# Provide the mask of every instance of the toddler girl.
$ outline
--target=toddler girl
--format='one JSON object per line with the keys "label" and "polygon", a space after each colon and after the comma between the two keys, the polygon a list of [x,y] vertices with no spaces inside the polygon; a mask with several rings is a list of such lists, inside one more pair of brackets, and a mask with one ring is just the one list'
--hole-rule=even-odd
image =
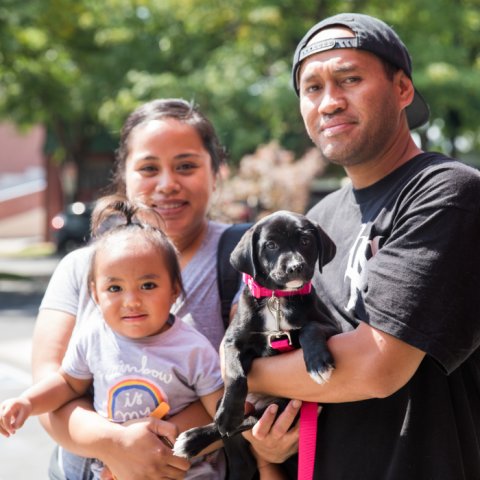
{"label": "toddler girl", "polygon": [[[121,197],[111,196],[97,206],[92,218],[92,234],[98,237],[90,266],[89,281],[94,298],[101,311],[96,318],[89,319],[74,333],[59,372],[48,376],[15,399],[8,400],[0,404],[0,433],[8,437],[21,427],[29,416],[53,411],[75,398],[84,395],[93,382],[95,411],[115,423],[145,417],[160,409],[174,415],[199,398],[210,415],[214,417],[216,405],[223,393],[218,354],[207,339],[196,330],[169,313],[172,305],[183,290],[180,269],[175,248],[169,239],[158,229],[142,221],[158,220],[152,210],[131,203]],[[218,451],[194,459],[185,479],[222,480],[225,474],[224,454]],[[103,465],[96,461],[92,469],[98,479]],[[173,446],[176,438],[167,438]],[[115,226],[102,233],[109,224]]]}

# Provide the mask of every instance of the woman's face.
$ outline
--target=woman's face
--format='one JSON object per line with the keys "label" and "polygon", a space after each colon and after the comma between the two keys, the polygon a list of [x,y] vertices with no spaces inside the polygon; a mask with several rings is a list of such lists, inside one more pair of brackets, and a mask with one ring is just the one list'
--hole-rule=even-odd
{"label": "woman's face", "polygon": [[201,228],[205,222],[216,180],[212,167],[211,157],[205,149],[201,139],[195,128],[178,120],[169,118],[162,120],[153,120],[132,131],[129,140],[129,155],[126,161],[126,191],[129,199],[142,203],[156,210],[165,221],[167,234],[171,237],[184,236]]}

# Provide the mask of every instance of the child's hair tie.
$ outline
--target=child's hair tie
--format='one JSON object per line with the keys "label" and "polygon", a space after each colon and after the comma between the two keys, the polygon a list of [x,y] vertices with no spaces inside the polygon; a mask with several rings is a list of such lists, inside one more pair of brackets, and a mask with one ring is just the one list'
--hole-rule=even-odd
{"label": "child's hair tie", "polygon": [[99,238],[108,231],[118,227],[128,227],[133,225],[137,225],[144,229],[147,226],[161,230],[163,218],[157,212],[140,204],[133,203],[125,197],[117,195],[112,195],[99,200],[94,210],[92,217],[92,238]]}

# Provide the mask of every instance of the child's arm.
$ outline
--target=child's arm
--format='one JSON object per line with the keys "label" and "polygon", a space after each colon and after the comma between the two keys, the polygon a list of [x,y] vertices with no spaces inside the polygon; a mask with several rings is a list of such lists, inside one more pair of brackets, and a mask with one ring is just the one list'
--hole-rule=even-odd
{"label": "child's arm", "polygon": [[[199,397],[202,404],[205,409],[210,417],[212,422],[215,415],[218,402],[223,396],[224,390],[223,385],[220,389],[210,394]],[[221,440],[211,444],[201,452],[198,456],[200,456],[214,451],[218,449],[223,447],[223,443]]]}
{"label": "child's arm", "polygon": [[31,416],[54,411],[70,401],[83,395],[91,384],[92,380],[82,380],[74,378],[67,374],[61,367],[58,372],[50,374],[41,381],[27,390],[18,398],[7,400],[0,404],[0,434],[8,437],[18,429],[22,427],[26,419]]}
{"label": "child's arm", "polygon": [[217,405],[219,401],[223,396],[224,392],[224,388],[223,386],[218,390],[208,395],[200,396],[201,402],[208,413],[213,419],[215,417]]}

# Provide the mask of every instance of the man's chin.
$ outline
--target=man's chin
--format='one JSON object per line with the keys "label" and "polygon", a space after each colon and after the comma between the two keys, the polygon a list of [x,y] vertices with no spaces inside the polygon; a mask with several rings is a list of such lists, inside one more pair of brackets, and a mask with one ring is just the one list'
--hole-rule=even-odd
{"label": "man's chin", "polygon": [[324,149],[320,145],[319,147],[320,151],[325,160],[331,163],[345,167],[349,167],[363,163],[364,161],[358,149],[349,149],[345,148],[345,144],[338,144],[334,145],[330,144]]}

